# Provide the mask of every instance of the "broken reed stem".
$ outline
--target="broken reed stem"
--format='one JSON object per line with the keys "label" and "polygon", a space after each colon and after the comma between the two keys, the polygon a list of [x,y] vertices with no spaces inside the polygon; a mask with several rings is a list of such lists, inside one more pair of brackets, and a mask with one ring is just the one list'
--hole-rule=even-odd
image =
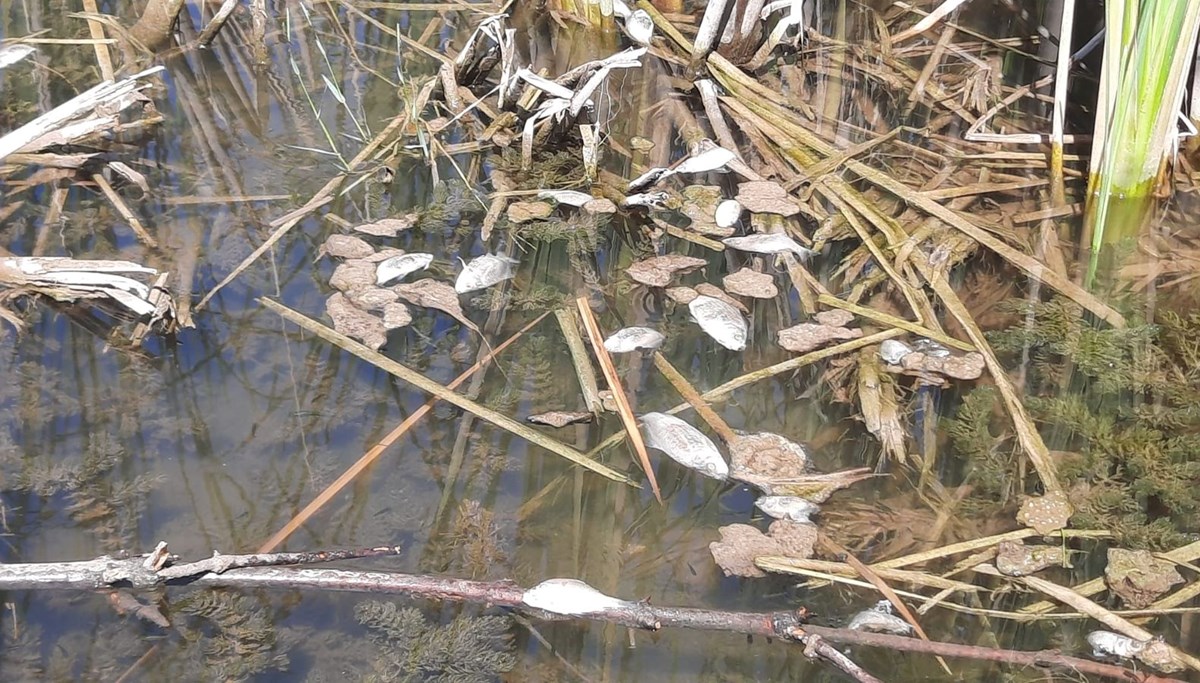
{"label": "broken reed stem", "polygon": [[151,248],[158,248],[158,243],[149,233],[142,224],[112,187],[110,183],[99,173],[94,173],[92,178],[104,195],[127,223],[139,239],[147,246]]}
{"label": "broken reed stem", "polygon": [[556,319],[567,344],[587,410],[598,417],[603,410],[602,403],[599,394],[597,379],[589,358],[582,338],[578,330],[577,321],[569,309],[556,309],[555,313]]}
{"label": "broken reed stem", "polygon": [[653,358],[655,365],[676,390],[697,412],[700,416],[727,445],[732,443],[737,437],[730,426],[710,407],[704,399],[686,379],[659,351],[654,351]]}
{"label": "broken reed stem", "polygon": [[407,367],[335,331],[323,324],[268,298],[259,297],[259,303],[318,337],[342,349],[414,386],[513,434],[611,480],[638,487],[629,477],[594,460],[577,450],[561,442],[547,436],[511,418],[447,389],[442,385]]}
{"label": "broken reed stem", "polygon": [[[340,476],[290,520],[258,549],[258,553],[268,553],[273,551],[322,508],[338,493],[375,462],[384,451],[401,437],[436,405],[438,398],[431,398],[364,454]],[[527,324],[445,386],[451,392],[536,325],[549,314],[548,310]]]}
{"label": "broken reed stem", "polygon": [[625,431],[646,475],[656,499],[662,504],[662,498],[646,448],[627,398],[612,360],[603,344],[603,339],[586,297],[578,297],[576,303],[582,321],[609,387],[613,394]]}
{"label": "broken reed stem", "polygon": [[969,343],[960,341],[930,328],[873,309],[848,302],[828,294],[818,295],[817,301],[824,305],[845,310],[861,317],[877,321],[891,327],[895,327],[938,342],[946,346],[969,352],[976,351],[975,347]]}

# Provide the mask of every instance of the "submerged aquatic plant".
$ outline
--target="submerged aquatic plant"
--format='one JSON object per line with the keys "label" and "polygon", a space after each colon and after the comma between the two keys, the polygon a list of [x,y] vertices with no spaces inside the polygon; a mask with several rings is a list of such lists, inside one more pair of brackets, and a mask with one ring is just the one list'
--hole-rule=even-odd
{"label": "submerged aquatic plant", "polygon": [[[1172,547],[1182,543],[1200,506],[1200,456],[1200,315],[1161,314],[1155,324],[1134,324],[1125,329],[1102,328],[1082,322],[1073,303],[1056,300],[1044,303],[1016,302],[1012,306],[1033,321],[990,335],[998,352],[1027,352],[1031,360],[1025,402],[1051,448],[1058,450],[1059,468],[1075,511],[1072,526],[1111,530],[1122,544],[1154,548]],[[965,456],[975,489],[993,504],[1006,504],[1025,491],[1014,446],[996,426],[1002,424],[993,387],[980,387],[967,394],[948,432],[957,451]]]}
{"label": "submerged aquatic plant", "polygon": [[507,617],[495,615],[471,616],[460,615],[448,623],[440,626],[428,622],[420,610],[409,607],[402,608],[391,602],[369,601],[356,605],[356,619],[369,629],[381,651],[373,666],[374,674],[364,679],[371,681],[409,681],[469,683],[490,681],[512,669],[517,664],[509,632],[510,621]]}

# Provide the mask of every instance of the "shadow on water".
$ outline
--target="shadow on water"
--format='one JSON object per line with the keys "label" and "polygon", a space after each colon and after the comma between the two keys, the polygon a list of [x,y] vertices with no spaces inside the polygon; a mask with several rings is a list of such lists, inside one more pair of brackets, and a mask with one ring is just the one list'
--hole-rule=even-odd
{"label": "shadow on water", "polygon": [[[6,429],[0,432],[0,561],[23,562],[81,559],[119,551],[142,552],[164,538],[183,557],[253,551],[365,451],[426,402],[427,396],[286,323],[254,300],[265,295],[321,320],[334,262],[316,255],[338,219],[307,217],[263,258],[211,301],[174,343],[153,340],[144,353],[113,347],[56,308],[34,306],[24,335],[7,332],[0,393]],[[245,13],[237,12],[211,48],[172,55],[152,98],[164,121],[129,148],[152,192],[129,203],[163,248],[144,248],[93,186],[60,182],[68,198],[54,221],[49,185],[0,181],[5,202],[24,201],[0,226],[13,254],[130,259],[180,276],[184,298],[207,292],[270,234],[269,222],[302,204],[402,107],[416,80],[436,69],[409,40],[440,50],[460,43],[479,18],[472,12],[334,9],[281,2],[266,65],[254,66]],[[725,578],[707,550],[722,524],[764,524],[748,486],[713,483],[656,456],[664,506],[648,492],[612,483],[441,403],[363,476],[285,543],[292,551],[400,544],[403,556],[360,566],[534,583],[557,575],[580,578],[606,593],[666,605],[762,610],[808,607],[821,623],[839,624],[874,599],[846,587],[809,590],[783,578]],[[473,619],[492,610],[412,601],[388,605],[342,595],[303,592],[171,591],[157,598],[174,625],[167,631],[118,615],[99,595],[7,593],[0,635],[0,670],[6,680],[113,680],[157,642],[159,648],[136,672],[144,679],[395,680],[407,656],[394,642],[450,642],[454,633],[470,632],[446,658],[479,658],[516,643],[509,680],[835,680],[837,675],[808,661],[798,648],[742,636],[675,631],[631,635],[616,627],[576,622],[538,624],[536,632]],[[751,303],[753,342],[742,354],[725,351],[687,319],[687,308],[622,278],[623,269],[650,252],[645,225],[618,217],[548,241],[513,232],[499,242],[522,262],[513,282],[462,298],[467,313],[494,346],[546,309],[586,294],[606,330],[643,323],[666,333],[665,356],[702,390],[792,356],[773,343],[776,332],[802,319],[796,295]],[[461,180],[514,164],[465,152],[432,163],[417,144],[327,208],[351,226],[416,210],[419,227],[374,244],[435,254],[429,276],[450,282],[463,259],[496,249],[478,240],[491,186]],[[879,464],[879,447],[824,375],[846,369],[836,361],[741,388],[717,408],[734,429],[774,432],[811,445],[819,471]],[[907,472],[838,494],[826,513],[865,558],[885,545],[898,552],[1005,530],[1013,526],[938,517],[937,507],[918,501]],[[479,401],[510,416],[583,408],[570,359],[551,315],[469,387]],[[665,72],[624,72],[600,103],[615,143],[645,137],[654,147],[631,152],[639,165],[669,165],[684,150]],[[7,129],[98,80],[86,46],[42,45],[36,66],[0,71],[0,129]],[[416,308],[412,325],[390,332],[384,353],[437,381],[447,383],[475,361],[480,339],[448,315]],[[548,16],[518,17],[522,45],[534,65],[556,73],[614,51],[618,35],[595,39],[578,27],[560,28]],[[974,616],[931,613],[925,629],[964,641],[1034,648],[1081,642],[1072,629],[980,625]],[[65,17],[57,2],[5,4],[0,14],[0,39],[48,29],[53,36],[79,36],[84,22]],[[617,366],[636,412],[667,409],[680,400],[647,357],[619,356]],[[939,675],[933,660],[861,649],[855,660],[892,680],[921,680]],[[959,390],[915,392],[917,440],[947,441],[936,416],[956,413]],[[677,248],[709,263],[678,283],[714,282],[749,259],[681,243]],[[567,427],[558,438],[586,452],[622,427],[612,414],[595,424]],[[873,93],[849,81],[815,85],[866,108]],[[437,680],[491,680],[488,669],[453,673],[431,665],[425,676]],[[641,480],[631,455],[623,447],[606,452],[605,463]],[[995,301],[1022,294],[1011,286],[986,294],[977,272],[959,284]],[[959,680],[996,680],[997,668],[955,664]],[[945,458],[932,476],[963,481],[963,464]],[[613,153],[605,169],[629,178],[630,157]],[[194,39],[199,20],[193,13],[181,21],[182,36]],[[339,106],[323,79],[335,80],[350,106]],[[133,17],[126,2],[111,2],[102,11]],[[832,107],[833,119],[871,124],[869,113],[849,118]],[[450,133],[441,144],[472,143]],[[455,453],[464,464],[448,479]]]}

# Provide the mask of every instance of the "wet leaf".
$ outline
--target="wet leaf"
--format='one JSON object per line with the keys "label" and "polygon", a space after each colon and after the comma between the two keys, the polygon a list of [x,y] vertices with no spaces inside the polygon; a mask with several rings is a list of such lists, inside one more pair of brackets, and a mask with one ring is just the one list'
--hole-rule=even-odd
{"label": "wet leaf", "polygon": [[829,345],[835,342],[859,338],[863,336],[862,330],[857,328],[849,328],[812,323],[803,323],[781,330],[777,333],[777,341],[780,346],[789,351],[796,353],[806,353]]}
{"label": "wet leaf", "polygon": [[617,207],[615,203],[606,198],[597,198],[589,201],[582,206],[582,210],[589,215],[605,215],[617,213]]}
{"label": "wet leaf", "polygon": [[1184,579],[1172,563],[1154,557],[1150,552],[1143,550],[1129,550],[1117,548],[1108,548],[1108,564],[1105,569],[1105,582],[1111,592],[1119,596],[1126,607],[1130,609],[1142,609],[1148,607],[1157,599],[1171,590],[1173,586],[1183,583]]}
{"label": "wet leaf", "polygon": [[700,295],[691,301],[688,306],[693,318],[703,331],[727,349],[737,351],[745,349],[748,333],[748,324],[738,309],[726,302],[710,296]]}
{"label": "wet leaf", "polygon": [[425,269],[433,260],[433,255],[425,253],[409,253],[390,257],[378,263],[376,267],[376,284],[385,285],[401,279],[414,272]]}
{"label": "wet leaf", "polygon": [[759,233],[750,235],[726,238],[722,240],[724,244],[734,249],[753,253],[770,254],[777,254],[787,252],[793,252],[798,258],[806,259],[815,252],[804,247],[787,235],[780,233]]}
{"label": "wet leaf", "polygon": [[979,378],[982,374],[985,367],[985,362],[983,356],[975,351],[962,355],[954,355],[947,357],[930,356],[915,350],[901,359],[900,366],[906,370],[927,374],[934,374],[962,380],[971,380]]}
{"label": "wet leaf", "polygon": [[787,217],[792,216],[800,212],[800,207],[797,201],[789,196],[785,188],[773,181],[753,181],[739,184],[736,200],[747,210],[756,213],[766,213],[775,214]]}
{"label": "wet leaf", "polygon": [[527,606],[562,615],[573,616],[620,609],[627,605],[624,601],[607,596],[584,582],[574,579],[555,578],[544,581],[526,591],[523,596],[523,601]]}
{"label": "wet leaf", "polygon": [[575,424],[588,423],[594,419],[593,413],[587,412],[551,411],[543,413],[527,416],[527,421],[534,424],[544,425],[556,428],[562,428],[569,425]]}
{"label": "wet leaf", "polygon": [[746,481],[747,477],[765,479],[788,479],[802,477],[808,474],[809,457],[803,446],[777,434],[764,432],[739,435],[729,446],[733,476]]}
{"label": "wet leaf", "polygon": [[658,349],[665,340],[665,336],[659,332],[650,328],[633,326],[621,329],[609,336],[603,343],[604,348],[611,353],[627,353],[642,349]]}
{"label": "wet leaf", "polygon": [[997,556],[994,564],[999,572],[1008,576],[1028,576],[1048,567],[1059,566],[1067,566],[1067,556],[1064,548],[1060,546],[1036,545],[1026,545],[1019,541],[1003,541],[997,547]]}
{"label": "wet leaf", "polygon": [[682,287],[672,287],[665,290],[666,295],[674,301],[680,304],[687,305],[700,294],[694,288]]}
{"label": "wet leaf", "polygon": [[381,320],[352,305],[342,293],[335,293],[326,301],[326,311],[332,320],[335,331],[362,342],[366,346],[374,350],[379,350],[386,342],[386,331]]}
{"label": "wet leaf", "polygon": [[715,220],[717,209],[721,202],[722,196],[721,188],[715,186],[691,185],[682,190],[683,204],[680,210],[683,214],[691,219],[690,229],[701,234],[725,237],[732,235],[734,231],[727,226],[723,227],[718,225]]}
{"label": "wet leaf", "polygon": [[394,302],[383,306],[382,322],[385,328],[389,330],[401,328],[411,324],[412,318],[410,310],[405,304],[398,302]]}
{"label": "wet leaf", "polygon": [[768,575],[755,564],[755,558],[770,556],[781,556],[805,559],[812,557],[818,533],[813,524],[801,524],[780,520],[771,524],[768,534],[764,534],[755,527],[743,524],[728,525],[719,528],[720,540],[710,543],[709,548],[714,560],[727,576],[758,578]]}
{"label": "wet leaf", "polygon": [[465,316],[454,288],[447,284],[428,278],[412,283],[404,283],[393,286],[392,289],[403,299],[413,305],[440,310],[450,315],[473,331],[479,334],[479,328]]}
{"label": "wet leaf", "polygon": [[680,464],[705,476],[723,481],[729,474],[728,466],[714,443],[701,432],[679,418],[664,413],[650,412],[641,417],[646,445],[661,451]]}
{"label": "wet leaf", "polygon": [[318,257],[325,255],[343,259],[361,259],[369,257],[375,253],[375,249],[368,243],[360,238],[350,235],[334,234],[329,236],[318,250]]}
{"label": "wet leaf", "polygon": [[485,254],[466,263],[462,271],[458,276],[455,283],[454,290],[460,294],[487,288],[513,277],[516,272],[517,260],[504,255]]}
{"label": "wet leaf", "polygon": [[354,289],[375,285],[375,267],[372,263],[359,259],[345,261],[337,266],[330,278],[330,285],[336,289],[345,292]]}
{"label": "wet leaf", "polygon": [[651,258],[636,262],[626,269],[626,273],[635,281],[652,287],[665,287],[676,273],[692,270],[703,266],[707,263],[704,259],[679,255],[666,255]]}
{"label": "wet leaf", "polygon": [[356,226],[353,230],[369,235],[387,237],[395,237],[398,233],[412,228],[416,223],[419,217],[418,213],[410,213],[399,217],[383,219],[375,222]]}
{"label": "wet leaf", "polygon": [[375,286],[367,286],[352,289],[345,293],[346,299],[355,306],[365,311],[381,310],[390,303],[396,302],[398,295],[392,290]]}
{"label": "wet leaf", "polygon": [[784,519],[799,523],[812,523],[811,516],[819,511],[819,506],[803,498],[794,496],[762,496],[755,501],[755,505],[765,514],[776,519]]}
{"label": "wet leaf", "polygon": [[1016,517],[1018,522],[1027,526],[1044,535],[1065,528],[1072,513],[1071,507],[1065,494],[1061,492],[1051,492],[1041,496],[1032,496],[1025,499]]}
{"label": "wet leaf", "polygon": [[518,201],[509,205],[507,209],[507,215],[510,221],[514,223],[522,223],[530,221],[543,219],[549,217],[553,211],[553,207],[549,203],[540,201]]}
{"label": "wet leaf", "polygon": [[768,299],[776,297],[779,291],[774,282],[774,278],[770,275],[758,272],[748,268],[743,268],[724,277],[722,283],[725,289],[732,294],[755,298]]}

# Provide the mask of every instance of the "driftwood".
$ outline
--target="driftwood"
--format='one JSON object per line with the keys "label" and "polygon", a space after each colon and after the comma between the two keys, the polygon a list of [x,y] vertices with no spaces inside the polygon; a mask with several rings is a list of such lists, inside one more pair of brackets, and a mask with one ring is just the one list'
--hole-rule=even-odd
{"label": "driftwood", "polygon": [[370,571],[324,569],[283,566],[398,554],[399,548],[385,547],[351,551],[220,555],[193,563],[171,565],[163,543],[153,554],[127,558],[102,557],[87,561],[52,563],[0,564],[0,591],[66,589],[86,590],[145,589],[167,586],[296,589],[403,595],[417,598],[476,603],[520,610],[540,619],[585,619],[653,631],[671,627],[759,635],[805,645],[805,655],[831,664],[861,683],[878,681],[833,646],[847,645],[1067,670],[1119,680],[1147,683],[1183,683],[1177,679],[1136,672],[1119,666],[1067,656],[1055,651],[1023,652],[949,643],[806,624],[806,610],[774,612],[736,612],[652,605],[643,601],[626,601],[609,597],[576,580],[552,579],[527,590],[511,581],[478,581],[444,577]]}

